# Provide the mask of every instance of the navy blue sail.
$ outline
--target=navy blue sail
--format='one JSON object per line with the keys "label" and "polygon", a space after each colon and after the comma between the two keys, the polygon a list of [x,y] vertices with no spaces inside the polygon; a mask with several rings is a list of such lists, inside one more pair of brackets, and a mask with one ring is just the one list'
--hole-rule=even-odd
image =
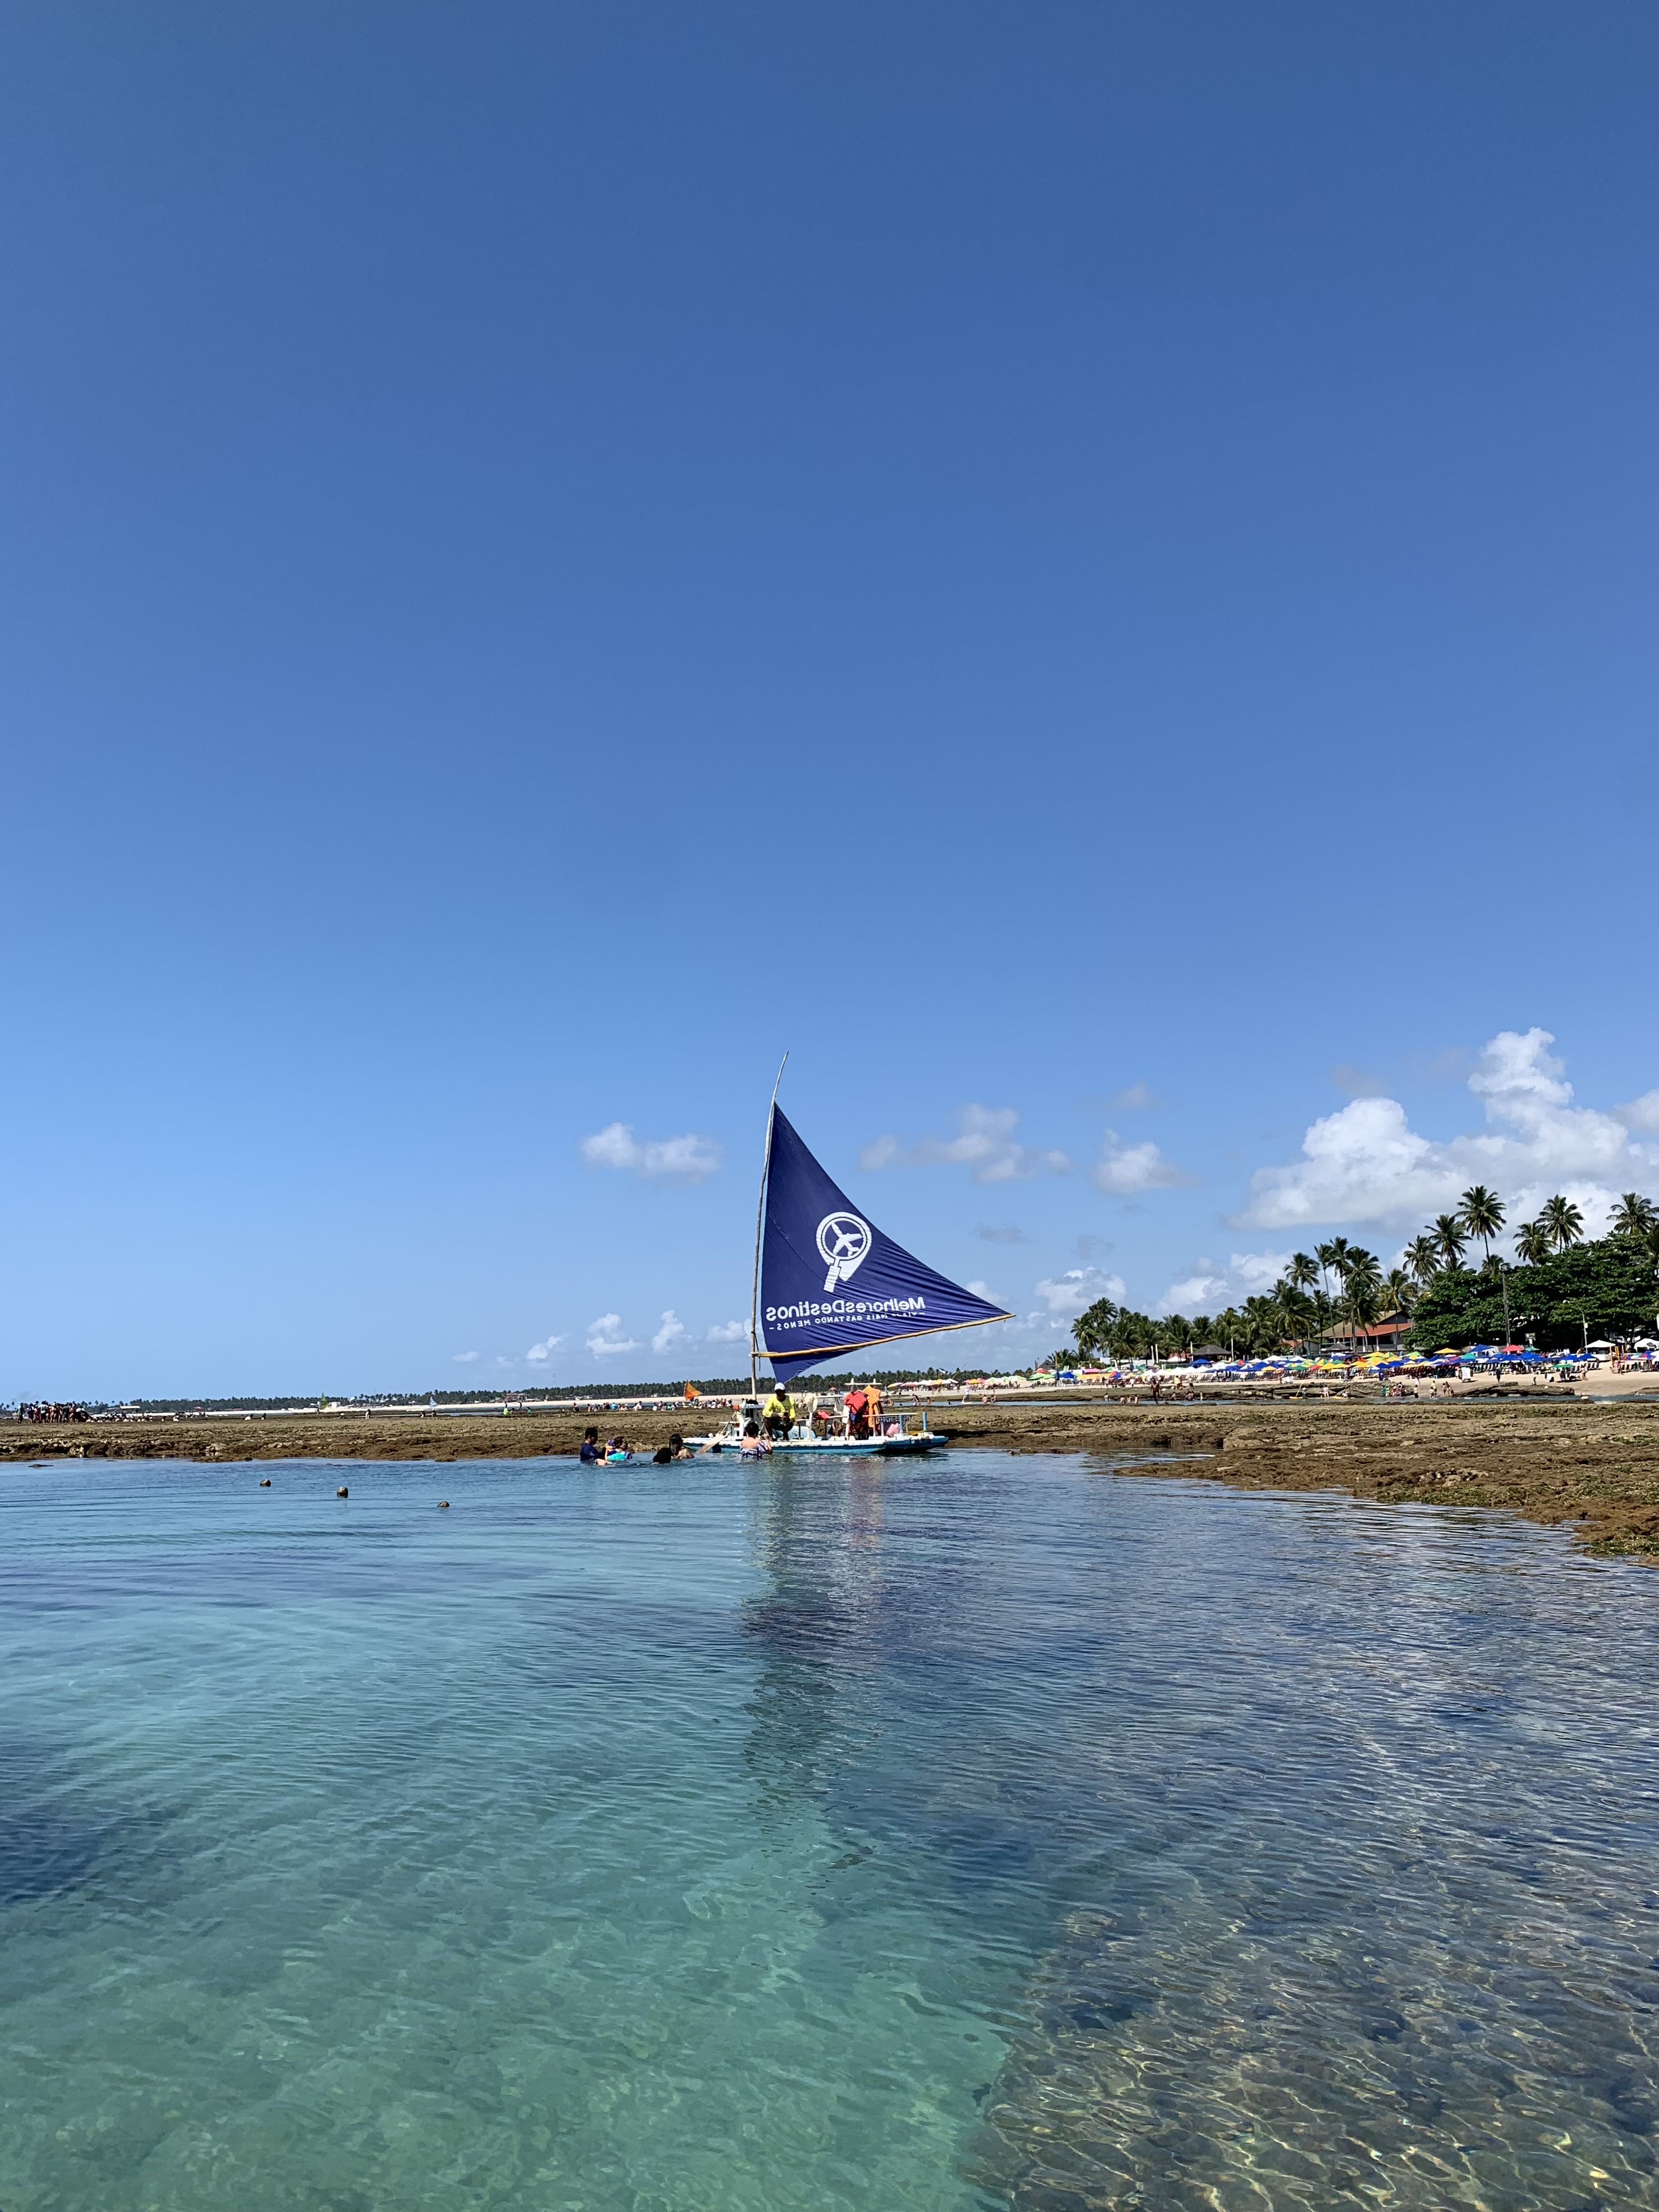
{"label": "navy blue sail", "polygon": [[769,1155],[759,1316],[763,1344],[777,1378],[783,1382],[824,1360],[895,1339],[1006,1320],[1011,1315],[933,1271],[886,1237],[851,1205],[775,1105]]}

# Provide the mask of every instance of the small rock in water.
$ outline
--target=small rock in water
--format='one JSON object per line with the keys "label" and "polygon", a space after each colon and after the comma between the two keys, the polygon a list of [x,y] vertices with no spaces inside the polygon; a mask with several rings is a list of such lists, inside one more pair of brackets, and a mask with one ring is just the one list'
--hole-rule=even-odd
{"label": "small rock in water", "polygon": [[337,1498],[345,1498],[349,1495],[347,1486],[342,1486],[337,1488],[336,1494]]}

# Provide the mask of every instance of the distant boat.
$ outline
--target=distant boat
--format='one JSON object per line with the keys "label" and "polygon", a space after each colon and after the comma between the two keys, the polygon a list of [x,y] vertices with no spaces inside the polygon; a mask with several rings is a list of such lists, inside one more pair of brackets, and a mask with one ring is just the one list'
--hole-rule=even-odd
{"label": "distant boat", "polygon": [[[777,1105],[775,1085],[769,1113],[757,1231],[750,1327],[750,1395],[758,1399],[760,1359],[766,1357],[780,1384],[824,1362],[898,1340],[1009,1320],[1012,1315],[932,1269],[880,1231],[833,1182]],[[942,1441],[927,1430],[907,1435],[900,1423],[890,1434],[863,1439],[794,1434],[775,1448],[792,1450],[913,1452]]]}

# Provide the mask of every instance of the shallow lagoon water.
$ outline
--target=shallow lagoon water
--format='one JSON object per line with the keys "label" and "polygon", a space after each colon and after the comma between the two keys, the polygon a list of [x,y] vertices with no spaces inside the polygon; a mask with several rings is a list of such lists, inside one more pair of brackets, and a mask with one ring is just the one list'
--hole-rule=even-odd
{"label": "shallow lagoon water", "polygon": [[1076,1458],[971,1451],[924,1464],[577,1471],[570,1461],[445,1465],[65,1466],[4,1476],[6,2095],[0,2145],[4,2212],[716,2212],[871,2208],[1583,2207],[1657,2202],[1659,1577],[1637,1565],[1572,1559],[1561,1535],[1475,1514],[1231,1492]]}

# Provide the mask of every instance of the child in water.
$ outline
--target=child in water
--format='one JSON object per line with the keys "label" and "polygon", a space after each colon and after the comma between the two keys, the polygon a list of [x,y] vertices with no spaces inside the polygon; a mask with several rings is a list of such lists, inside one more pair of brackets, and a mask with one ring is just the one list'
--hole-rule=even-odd
{"label": "child in water", "polygon": [[758,1424],[752,1419],[745,1425],[739,1447],[740,1456],[744,1458],[757,1459],[769,1455],[772,1448],[769,1439],[763,1435]]}

